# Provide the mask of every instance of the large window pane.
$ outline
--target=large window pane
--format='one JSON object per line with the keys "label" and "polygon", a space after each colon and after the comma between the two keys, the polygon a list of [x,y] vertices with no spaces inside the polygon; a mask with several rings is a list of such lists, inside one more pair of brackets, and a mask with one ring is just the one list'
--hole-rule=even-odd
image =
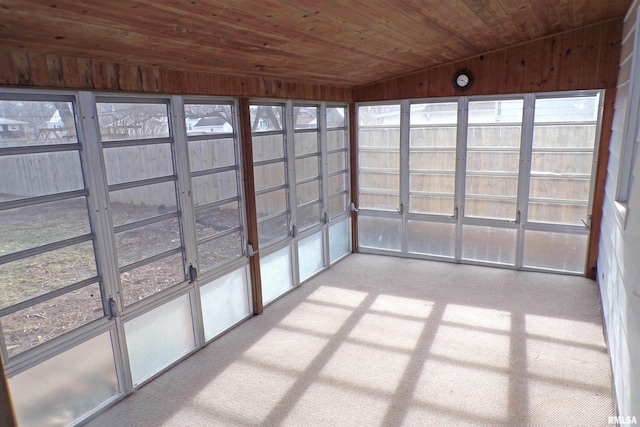
{"label": "large window pane", "polygon": [[331,197],[330,197],[328,206],[329,208],[329,214],[331,218],[332,218],[340,214],[349,210],[350,208],[349,199],[347,194],[343,194]]}
{"label": "large window pane", "polygon": [[291,247],[288,246],[280,250],[261,259],[260,261],[263,301],[267,304],[294,286],[292,277],[291,256]]}
{"label": "large window pane", "polygon": [[116,242],[119,266],[125,266],[133,263],[181,246],[181,242],[179,226],[179,222],[177,218],[171,219],[139,227],[116,234]]}
{"label": "large window pane", "polygon": [[337,223],[330,225],[329,230],[329,240],[330,262],[333,263],[344,255],[351,252],[350,241],[350,236],[351,232],[350,225],[350,219],[346,219]]}
{"label": "large window pane", "polygon": [[171,147],[169,143],[165,144],[158,144],[122,147],[113,147],[104,149],[104,156],[108,182],[110,185],[152,178],[170,176],[174,175]]}
{"label": "large window pane", "polygon": [[145,264],[137,268],[120,273],[120,280],[123,291],[125,305],[130,305],[147,297],[162,291],[185,280],[185,272],[182,253],[170,256]]}
{"label": "large window pane", "polygon": [[195,140],[189,141],[189,153],[190,167],[193,172],[202,170],[219,168],[221,167],[232,166],[236,164],[235,146],[234,139],[229,138],[219,139]]}
{"label": "large window pane", "polygon": [[177,212],[177,208],[175,183],[173,180],[156,184],[140,186],[111,192],[109,194],[110,200],[111,216],[114,226],[123,225],[164,214]]}
{"label": "large window pane", "polygon": [[320,199],[320,179],[315,180],[301,184],[296,185],[296,196],[298,205],[299,205]]}
{"label": "large window pane", "polygon": [[79,155],[78,151],[69,151],[67,152],[58,152],[0,156],[0,201],[22,199],[84,189],[84,184]]}
{"label": "large window pane", "polygon": [[322,232],[318,232],[311,236],[304,239],[299,240],[298,245],[298,252],[299,276],[301,283],[313,275],[324,268],[323,243]]}
{"label": "large window pane", "polygon": [[[88,217],[87,205],[85,198],[74,198],[1,211],[0,212],[0,256],[6,255],[27,249],[91,233]],[[64,211],[64,215],[59,214]]]}
{"label": "large window pane", "polygon": [[252,132],[277,131],[283,130],[284,112],[283,106],[279,105],[250,105],[250,114],[252,126]]}
{"label": "large window pane", "polygon": [[210,340],[228,328],[251,314],[250,294],[246,268],[244,267],[204,285],[200,288],[200,292],[202,304],[202,312],[204,327],[205,340]]}
{"label": "large window pane", "polygon": [[346,107],[326,107],[327,125],[328,128],[332,128],[345,127],[346,125]]}
{"label": "large window pane", "polygon": [[311,153],[319,153],[319,147],[318,132],[297,132],[294,137],[294,148],[296,156],[299,156]]}
{"label": "large window pane", "polygon": [[472,226],[466,224],[463,228],[463,234],[462,257],[467,260],[482,261],[512,265],[515,264],[516,244],[517,230],[513,229],[504,229],[492,227]]}
{"label": "large window pane", "polygon": [[584,273],[584,269],[588,239],[587,234],[569,234],[550,232],[533,231],[527,230],[525,234],[523,266],[534,267],[579,273]]}
{"label": "large window pane", "polygon": [[196,210],[195,218],[196,224],[196,235],[199,240],[213,236],[231,229],[240,227],[240,214],[239,207],[237,202],[221,205],[223,206],[207,207],[201,208]]}
{"label": "large window pane", "polygon": [[327,147],[328,151],[348,148],[348,136],[345,130],[327,130]]}
{"label": "large window pane", "polygon": [[136,386],[170,364],[188,353],[195,345],[191,313],[191,306],[188,293],[171,301],[124,324],[125,333],[133,383]]}
{"label": "large window pane", "polygon": [[192,178],[192,191],[194,206],[199,206],[231,198],[237,197],[238,193],[237,180],[237,172],[234,170],[225,172],[200,176]]}
{"label": "large window pane", "polygon": [[233,119],[231,105],[219,104],[185,104],[185,123],[188,136],[227,133],[233,133]]}
{"label": "large window pane", "polygon": [[256,166],[254,168],[255,191],[258,191],[269,188],[280,186],[286,184],[285,167],[285,162],[277,162],[264,165]]}
{"label": "large window pane", "polygon": [[294,128],[297,129],[318,129],[318,108],[315,106],[293,106]]}
{"label": "large window pane", "polygon": [[259,195],[256,198],[256,206],[258,219],[274,214],[282,212],[287,212],[287,193],[285,189],[274,191]]}
{"label": "large window pane", "polygon": [[13,377],[8,380],[13,404],[19,426],[30,426],[53,427],[71,424],[117,395],[120,391],[116,373],[110,334],[105,332]]}
{"label": "large window pane", "polygon": [[103,313],[100,289],[99,284],[93,284],[68,293],[5,316],[0,319],[6,347],[9,357],[14,356],[36,346],[102,317]]}
{"label": "large window pane", "polygon": [[420,221],[408,221],[407,231],[408,247],[409,252],[414,253],[452,258],[455,256],[456,228],[456,224]]}
{"label": "large window pane", "polygon": [[198,257],[200,270],[205,271],[210,270],[214,267],[242,256],[242,241],[240,233],[236,232],[216,239],[198,244]]}
{"label": "large window pane", "polygon": [[276,135],[252,135],[252,144],[253,158],[254,162],[258,162],[267,160],[284,158],[284,135],[280,134]]}
{"label": "large window pane", "polygon": [[94,254],[93,240],[47,252],[0,265],[0,308],[8,307],[17,303],[97,276],[97,272]]}
{"label": "large window pane", "polygon": [[124,140],[154,138],[165,137],[169,137],[169,131],[167,109],[167,104],[121,103],[104,103],[98,102],[97,108],[100,130],[102,141]]}
{"label": "large window pane", "polygon": [[400,251],[402,238],[401,233],[401,219],[379,218],[363,216],[359,216],[358,221],[358,227],[359,245],[363,247],[395,251]]}
{"label": "large window pane", "polygon": [[77,143],[73,103],[64,101],[53,102],[49,101],[0,101],[0,110],[2,114],[0,118],[0,148],[52,144],[62,144]]}
{"label": "large window pane", "polygon": [[319,224],[321,220],[320,205],[319,203],[314,203],[314,204],[298,207],[297,213],[298,229],[301,230],[308,228],[314,225]]}
{"label": "large window pane", "polygon": [[258,221],[258,226],[259,242],[260,246],[283,239],[289,235],[289,229],[288,212],[272,218]]}

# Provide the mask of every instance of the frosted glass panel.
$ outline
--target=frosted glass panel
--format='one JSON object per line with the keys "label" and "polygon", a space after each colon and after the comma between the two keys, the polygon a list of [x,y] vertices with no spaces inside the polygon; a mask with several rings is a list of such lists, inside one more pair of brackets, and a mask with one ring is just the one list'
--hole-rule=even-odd
{"label": "frosted glass panel", "polygon": [[453,258],[455,254],[456,224],[418,221],[408,221],[407,237],[408,241],[408,252],[447,257]]}
{"label": "frosted glass panel", "polygon": [[184,355],[195,346],[189,296],[186,294],[125,323],[124,327],[130,361],[131,371],[134,387],[139,384]]}
{"label": "frosted glass panel", "polygon": [[260,260],[263,301],[265,304],[270,302],[288,290],[293,287],[291,260],[291,248],[288,246]]}
{"label": "frosted glass panel", "polygon": [[517,230],[513,229],[504,229],[491,227],[473,226],[464,226],[463,231],[463,250],[462,255],[463,259],[515,265],[516,244]]}
{"label": "frosted glass panel", "polygon": [[319,232],[298,242],[298,257],[300,282],[303,282],[314,274],[321,270],[324,266],[323,251],[322,232]]}
{"label": "frosted glass panel", "polygon": [[579,273],[584,273],[588,236],[584,235],[567,234],[550,232],[532,231],[525,231],[524,256],[524,266],[544,268]]}
{"label": "frosted glass panel", "polygon": [[329,239],[330,261],[332,263],[351,251],[350,242],[350,220],[346,219],[329,227]]}
{"label": "frosted glass panel", "polygon": [[18,424],[25,427],[32,426],[44,427],[68,425],[84,416],[118,394],[119,390],[109,332],[106,332],[81,344],[13,377],[8,380]]}
{"label": "frosted glass panel", "polygon": [[360,216],[358,220],[359,234],[358,232],[360,246],[365,247],[397,251],[401,250],[401,219],[379,218]]}
{"label": "frosted glass panel", "polygon": [[250,300],[246,270],[244,267],[213,281],[205,285],[200,288],[204,326],[205,340],[210,340],[223,331],[237,322],[243,319],[251,313]]}

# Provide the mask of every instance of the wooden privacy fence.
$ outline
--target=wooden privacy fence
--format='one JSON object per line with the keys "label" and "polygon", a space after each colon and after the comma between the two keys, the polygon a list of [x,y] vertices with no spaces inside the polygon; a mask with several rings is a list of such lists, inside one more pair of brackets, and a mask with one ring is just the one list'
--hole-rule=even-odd
{"label": "wooden privacy fence", "polygon": [[[580,219],[586,220],[596,127],[593,123],[581,124],[537,124],[534,130],[528,219],[536,221],[581,224]],[[505,125],[470,125],[468,131],[466,163],[467,173],[465,184],[466,204],[464,213],[477,216],[515,218],[521,133],[521,126]],[[456,126],[412,127],[410,137],[410,195],[409,206],[410,212],[452,215],[454,206],[456,155]],[[399,208],[399,128],[363,127],[359,129],[359,170],[360,207],[390,210]]]}
{"label": "wooden privacy fence", "polygon": [[[0,157],[0,200],[39,196],[84,189],[79,151],[42,153]],[[190,168],[196,174],[191,179],[192,197],[197,206],[234,197],[238,194],[238,183],[235,171],[228,168],[240,163],[236,157],[233,139],[210,139],[212,140],[189,141]],[[106,148],[104,156],[105,168],[109,185],[151,178],[171,176],[174,171],[170,144],[152,144],[147,145]],[[111,202],[159,207],[163,205],[168,208],[176,205],[174,182],[165,182],[110,192]],[[257,188],[279,187],[287,181],[284,161],[256,169]],[[277,135],[261,136],[259,151],[260,159],[280,158],[284,156],[282,137]],[[285,205],[284,192],[261,198],[260,205],[261,213],[266,215],[283,210]],[[310,186],[299,186],[297,190],[299,200],[317,199],[321,191]],[[330,171],[346,168],[346,156],[331,155],[328,159]],[[318,175],[319,166],[311,170],[310,164],[314,159],[308,159],[304,162],[299,162],[300,167],[307,166],[308,174]],[[217,168],[226,168],[219,172],[211,172]]]}

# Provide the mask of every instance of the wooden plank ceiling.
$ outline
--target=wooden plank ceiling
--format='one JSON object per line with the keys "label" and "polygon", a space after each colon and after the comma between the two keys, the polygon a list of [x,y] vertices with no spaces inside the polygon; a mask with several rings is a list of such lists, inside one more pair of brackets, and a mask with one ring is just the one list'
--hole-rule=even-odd
{"label": "wooden plank ceiling", "polygon": [[632,0],[256,0],[28,0],[3,0],[0,4],[0,50],[78,57],[177,70],[196,71],[243,76],[264,77],[348,87],[359,86],[591,24],[623,16]]}

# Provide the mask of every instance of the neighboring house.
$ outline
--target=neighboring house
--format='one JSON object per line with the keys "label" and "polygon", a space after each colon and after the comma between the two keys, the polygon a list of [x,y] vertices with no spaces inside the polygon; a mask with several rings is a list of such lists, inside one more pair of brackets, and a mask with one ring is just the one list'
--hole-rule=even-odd
{"label": "neighboring house", "polygon": [[5,139],[21,139],[25,138],[26,134],[26,127],[30,124],[26,122],[3,118],[0,117],[0,138]]}
{"label": "neighboring house", "polygon": [[192,135],[195,134],[224,133],[229,133],[233,132],[233,128],[224,118],[219,116],[213,117],[206,117],[199,119],[192,127],[188,122],[188,134]]}

